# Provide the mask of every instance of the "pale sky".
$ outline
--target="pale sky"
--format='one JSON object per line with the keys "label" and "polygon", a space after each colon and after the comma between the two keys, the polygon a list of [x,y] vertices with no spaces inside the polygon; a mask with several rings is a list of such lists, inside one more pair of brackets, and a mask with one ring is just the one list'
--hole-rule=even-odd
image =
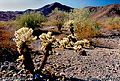
{"label": "pale sky", "polygon": [[0,11],[23,11],[27,9],[37,9],[42,7],[48,4],[51,4],[55,2],[58,2],[64,5],[65,5],[75,8],[81,8],[81,6],[79,5],[84,4],[83,8],[84,7],[89,6],[103,6],[111,4],[120,4],[120,0],[0,0]]}

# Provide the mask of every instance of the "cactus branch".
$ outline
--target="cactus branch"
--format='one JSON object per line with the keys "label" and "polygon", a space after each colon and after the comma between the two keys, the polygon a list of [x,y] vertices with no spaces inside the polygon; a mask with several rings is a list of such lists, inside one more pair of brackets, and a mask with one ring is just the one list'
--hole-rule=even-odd
{"label": "cactus branch", "polygon": [[46,62],[49,55],[49,51],[52,50],[52,46],[51,48],[52,43],[49,43],[46,47],[45,49],[44,56],[43,60],[40,66],[40,68],[34,73],[43,74],[41,72],[44,67]]}
{"label": "cactus branch", "polygon": [[21,55],[22,53],[24,57],[23,64],[24,64],[26,69],[30,71],[31,75],[32,73],[34,77],[35,72],[34,74],[34,70],[35,68],[30,54],[30,50],[32,49],[28,48],[28,44],[27,46],[25,41],[22,45],[21,50]]}

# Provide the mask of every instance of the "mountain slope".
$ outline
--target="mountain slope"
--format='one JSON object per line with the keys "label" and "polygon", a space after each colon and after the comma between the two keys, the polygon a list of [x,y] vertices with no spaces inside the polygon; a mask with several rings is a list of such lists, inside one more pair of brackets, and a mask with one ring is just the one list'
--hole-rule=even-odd
{"label": "mountain slope", "polygon": [[110,4],[112,5],[108,5],[99,7],[92,7],[88,6],[90,7],[84,7],[87,8],[91,13],[92,11],[92,15],[93,19],[95,19],[101,21],[105,21],[109,18],[120,17],[120,4]]}
{"label": "mountain slope", "polygon": [[33,11],[39,11],[43,13],[45,15],[47,15],[51,13],[53,9],[54,11],[55,8],[59,8],[57,9],[69,12],[71,9],[74,9],[68,6],[64,5],[63,5],[57,2],[54,2],[56,3],[45,5],[44,7],[37,9],[28,9],[22,12],[17,12],[17,14],[22,14],[28,11],[28,12]]}

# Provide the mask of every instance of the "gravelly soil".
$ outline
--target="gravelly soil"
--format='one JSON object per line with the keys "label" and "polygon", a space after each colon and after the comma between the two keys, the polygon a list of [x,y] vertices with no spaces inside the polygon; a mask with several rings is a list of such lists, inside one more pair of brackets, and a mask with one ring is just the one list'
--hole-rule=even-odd
{"label": "gravelly soil", "polygon": [[[87,48],[83,48],[82,50],[85,50],[87,55],[88,56],[83,56],[78,53],[80,52],[74,52],[74,50],[66,49],[57,48],[53,50],[54,52],[53,54],[49,56],[47,62],[45,66],[45,69],[49,69],[51,73],[53,73],[52,72],[56,74],[56,76],[59,76],[59,74],[63,74],[67,77],[70,78],[70,77],[74,78],[87,80],[91,78],[96,78],[102,80],[106,79],[114,81],[120,81],[120,46],[118,45],[120,42],[120,37],[118,36],[114,37],[104,38],[94,38],[93,40],[96,47],[91,49]],[[40,49],[42,45],[41,44],[41,40],[37,39],[39,40],[37,40],[30,45],[32,45],[31,47],[36,51],[38,51],[43,52]],[[42,60],[43,56],[39,55],[36,55],[33,60],[36,68],[38,64],[39,66]],[[12,70],[7,70],[3,73],[4,74],[0,73],[0,78],[3,77],[8,76],[5,74],[9,74],[7,73],[12,72],[12,74],[14,74],[16,73],[12,68]],[[18,71],[22,70],[21,69],[22,68],[17,68],[18,63],[14,63],[16,64],[12,65],[16,67],[14,69],[19,69]],[[19,74],[22,72],[18,72],[17,71],[17,77],[18,77],[22,76]],[[8,66],[4,65],[4,66],[8,68]],[[1,68],[0,68],[1,71],[3,69]]]}
{"label": "gravelly soil", "polygon": [[[59,73],[57,74],[61,73],[65,74],[66,77],[71,77],[75,78],[82,79],[95,78],[101,79],[101,80],[105,78],[109,78],[113,79],[117,78],[116,80],[120,79],[120,50],[119,46],[120,38],[118,37],[112,37],[110,38],[98,38],[98,39],[100,42],[101,43],[95,46],[99,46],[98,47],[91,49],[87,49],[83,48],[83,50],[85,50],[87,54],[87,56],[83,56],[79,55],[79,52],[74,52],[74,50],[64,49],[58,48],[54,50],[55,52],[54,54],[49,56],[47,63],[45,67],[45,68],[50,69],[50,72]],[[33,43],[35,48],[38,50],[39,48],[40,50],[40,46],[36,46],[36,43],[40,41],[41,40],[38,40]],[[38,59],[42,58],[40,57],[41,58],[36,58]]]}

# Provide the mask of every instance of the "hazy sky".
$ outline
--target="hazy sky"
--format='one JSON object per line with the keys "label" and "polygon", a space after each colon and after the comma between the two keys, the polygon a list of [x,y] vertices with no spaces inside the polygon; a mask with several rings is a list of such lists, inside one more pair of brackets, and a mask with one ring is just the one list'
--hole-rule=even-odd
{"label": "hazy sky", "polygon": [[21,11],[28,9],[35,9],[40,8],[48,4],[54,3],[55,2],[59,2],[64,5],[67,5],[74,8],[81,8],[81,5],[82,4],[84,4],[84,6],[82,6],[82,7],[91,6],[103,6],[111,4],[120,4],[120,0],[0,0],[0,11],[19,11],[23,10]]}

